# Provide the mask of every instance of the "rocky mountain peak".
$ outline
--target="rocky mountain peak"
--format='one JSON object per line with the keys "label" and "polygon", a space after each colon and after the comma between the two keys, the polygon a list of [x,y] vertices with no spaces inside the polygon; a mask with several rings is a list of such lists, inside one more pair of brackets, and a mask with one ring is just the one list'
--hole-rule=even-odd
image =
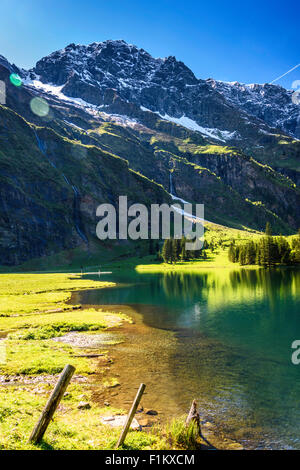
{"label": "rocky mountain peak", "polygon": [[164,58],[153,58],[148,52],[122,40],[108,40],[103,42],[95,42],[89,45],[70,44],[63,49],[55,52],[37,62],[36,66],[31,72],[43,83],[61,87],[61,92],[69,97],[82,99],[96,106],[107,106],[107,95],[112,89],[123,103],[131,103],[156,113],[165,118],[199,131],[203,130],[208,135],[221,135],[220,140],[226,140],[235,145],[240,145],[242,140],[254,135],[260,132],[271,135],[277,129],[293,137],[300,138],[299,107],[292,102],[292,93],[277,85],[265,84],[244,84],[236,82],[227,83],[211,79],[204,80],[196,78],[193,72],[182,62],[171,56]]}
{"label": "rocky mountain peak", "polygon": [[295,137],[300,138],[299,120],[300,118],[300,108],[292,100],[292,91],[287,90],[281,86],[267,83],[263,84],[244,84],[236,82],[230,82],[230,83],[209,79],[208,82],[214,89],[223,95],[230,104],[241,109],[250,115],[260,119],[267,123],[271,127],[279,129],[284,132]]}
{"label": "rocky mountain peak", "polygon": [[14,64],[11,64],[4,56],[0,55],[0,66],[4,67],[6,69],[11,73],[18,73],[21,75],[22,75],[22,71]]}

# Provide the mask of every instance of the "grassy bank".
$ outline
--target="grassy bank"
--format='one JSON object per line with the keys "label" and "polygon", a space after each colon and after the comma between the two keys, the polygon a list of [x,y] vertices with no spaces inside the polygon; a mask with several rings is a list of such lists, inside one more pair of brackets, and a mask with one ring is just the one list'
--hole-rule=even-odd
{"label": "grassy bank", "polygon": [[[115,389],[118,385],[118,380],[109,373],[110,358],[104,346],[120,340],[109,329],[131,320],[121,313],[90,309],[83,309],[80,305],[72,306],[68,302],[73,291],[84,289],[103,288],[113,285],[112,283],[82,279],[76,275],[64,274],[0,274],[0,296],[1,306],[0,329],[0,449],[113,449],[120,433],[120,429],[114,429],[100,422],[103,416],[125,414],[125,409],[115,409],[107,403],[95,403],[92,399],[92,394],[95,389],[100,390]],[[194,439],[192,430],[187,431],[179,419],[163,429],[157,427],[144,432],[129,431],[124,448],[131,449],[139,449],[198,448],[200,443]],[[38,445],[28,444],[28,438],[58,378],[59,374],[67,363],[74,365],[77,369],[42,442]],[[82,341],[81,347],[76,343],[62,341],[71,334],[76,334],[76,340]],[[98,358],[88,358],[93,343],[93,355],[98,354]],[[88,403],[88,408],[80,409],[80,402]]]}
{"label": "grassy bank", "polygon": [[[89,252],[82,246],[40,258],[32,259],[18,266],[0,266],[0,273],[41,273],[45,272],[50,273],[69,273],[80,272],[82,265],[86,271],[109,270],[134,268],[138,265],[145,264],[158,264],[156,255],[149,255],[150,251],[149,240],[137,240],[133,242],[120,243],[108,240],[103,243],[99,241],[90,241]],[[212,242],[218,247],[228,248],[233,239],[240,241],[252,239],[256,239],[262,235],[262,232],[252,231],[246,228],[242,230],[206,222],[205,227],[205,241],[210,244]],[[224,264],[224,259],[215,258],[215,253],[208,257],[206,266],[219,265]],[[160,245],[160,251],[163,243],[161,240]],[[209,249],[206,254],[211,254]]]}
{"label": "grassy bank", "polygon": [[205,259],[201,258],[183,262],[184,261],[177,262],[173,264],[161,262],[154,262],[154,263],[149,260],[145,259],[145,262],[139,263],[135,266],[136,271],[141,272],[153,272],[182,271],[197,270],[197,271],[210,269],[213,268],[236,269],[239,267],[235,264],[230,262],[228,258],[227,250],[223,250],[219,252],[213,253],[209,250],[207,250],[207,258]]}
{"label": "grassy bank", "polygon": [[[27,449],[31,448],[60,449],[90,449],[113,448],[119,433],[101,424],[100,416],[125,412],[91,404],[91,409],[81,410],[77,408],[79,401],[89,401],[91,397],[91,385],[90,380],[98,370],[98,361],[82,357],[86,351],[56,340],[69,332],[81,332],[81,335],[94,337],[101,332],[105,334],[109,328],[127,320],[124,315],[90,309],[84,309],[68,304],[72,291],[84,289],[101,288],[113,285],[113,283],[84,280],[75,275],[59,274],[1,274],[0,279],[0,303],[1,307],[0,334],[4,339],[1,346],[5,354],[0,364],[0,449]],[[59,374],[67,363],[73,364],[76,368],[75,376],[43,441],[38,447],[27,444],[27,439]],[[142,448],[147,445],[154,445],[160,439],[132,432],[128,437],[127,446],[135,448]],[[112,378],[101,383],[99,387],[115,386],[117,381]],[[96,352],[102,355],[106,367],[107,352],[101,347]]]}

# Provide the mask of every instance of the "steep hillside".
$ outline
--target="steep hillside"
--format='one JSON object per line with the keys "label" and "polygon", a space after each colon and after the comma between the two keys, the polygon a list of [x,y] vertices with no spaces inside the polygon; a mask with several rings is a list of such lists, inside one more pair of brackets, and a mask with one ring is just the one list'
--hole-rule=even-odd
{"label": "steep hillside", "polygon": [[[129,203],[138,202],[148,204],[184,200],[205,205],[205,218],[213,222],[241,229],[263,230],[268,220],[276,233],[293,233],[300,225],[299,158],[298,126],[288,125],[284,117],[297,118],[298,108],[289,102],[290,94],[279,87],[249,87],[197,79],[185,65],[174,58],[154,59],[147,53],[122,41],[108,41],[87,46],[71,45],[39,61],[31,72],[20,70],[0,56],[0,79],[6,84],[6,106],[0,106],[0,265],[14,264],[79,246],[89,251],[95,242],[96,208],[102,202],[117,204],[118,195],[128,195]],[[46,107],[47,113],[33,112],[32,99]],[[22,77],[22,85],[11,80],[11,73]],[[263,102],[268,109],[274,103],[274,115],[263,111]],[[253,107],[248,103],[253,93]],[[284,112],[280,108],[281,101],[285,103]]]}
{"label": "steep hillside", "polygon": [[117,207],[119,195],[127,195],[129,204],[139,201],[147,205],[164,201],[168,203],[171,199],[161,186],[157,185],[130,169],[126,161],[92,146],[85,146],[63,137],[48,128],[41,128],[31,125],[13,111],[0,105],[1,130],[0,135],[0,256],[1,264],[17,264],[28,259],[41,256],[83,244],[88,247],[89,240],[95,238],[96,220],[96,209],[99,204],[109,202]]}

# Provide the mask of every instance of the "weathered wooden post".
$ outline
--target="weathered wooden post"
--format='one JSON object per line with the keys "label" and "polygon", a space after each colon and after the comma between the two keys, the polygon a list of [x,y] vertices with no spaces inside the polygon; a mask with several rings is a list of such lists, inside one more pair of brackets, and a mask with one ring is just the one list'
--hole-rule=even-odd
{"label": "weathered wooden post", "polygon": [[200,436],[201,436],[201,430],[200,417],[199,412],[197,408],[197,404],[196,400],[193,400],[188,416],[186,420],[186,424],[187,428],[190,424],[194,423],[196,426],[197,431]]}
{"label": "weathered wooden post", "polygon": [[140,387],[134,400],[131,408],[126,420],[122,431],[119,439],[117,443],[116,448],[118,448],[123,445],[124,442],[129,429],[137,409],[146,386],[145,384],[141,383]]}
{"label": "weathered wooden post", "polygon": [[37,423],[30,436],[29,441],[33,443],[38,443],[42,439],[53,416],[70,381],[75,371],[75,367],[71,365],[67,365],[62,372],[58,381],[53,391],[50,396],[46,405]]}

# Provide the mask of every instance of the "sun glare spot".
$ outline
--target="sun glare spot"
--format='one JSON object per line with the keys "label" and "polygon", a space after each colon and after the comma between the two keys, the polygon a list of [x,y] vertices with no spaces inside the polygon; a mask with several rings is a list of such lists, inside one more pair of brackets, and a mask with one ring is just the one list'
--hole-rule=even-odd
{"label": "sun glare spot", "polygon": [[31,111],[35,114],[40,117],[44,117],[48,115],[50,109],[48,104],[47,101],[42,98],[38,97],[34,97],[30,102],[30,105]]}
{"label": "sun glare spot", "polygon": [[10,76],[10,81],[14,86],[19,87],[22,85],[22,81],[21,77],[17,74],[16,73],[12,73]]}

